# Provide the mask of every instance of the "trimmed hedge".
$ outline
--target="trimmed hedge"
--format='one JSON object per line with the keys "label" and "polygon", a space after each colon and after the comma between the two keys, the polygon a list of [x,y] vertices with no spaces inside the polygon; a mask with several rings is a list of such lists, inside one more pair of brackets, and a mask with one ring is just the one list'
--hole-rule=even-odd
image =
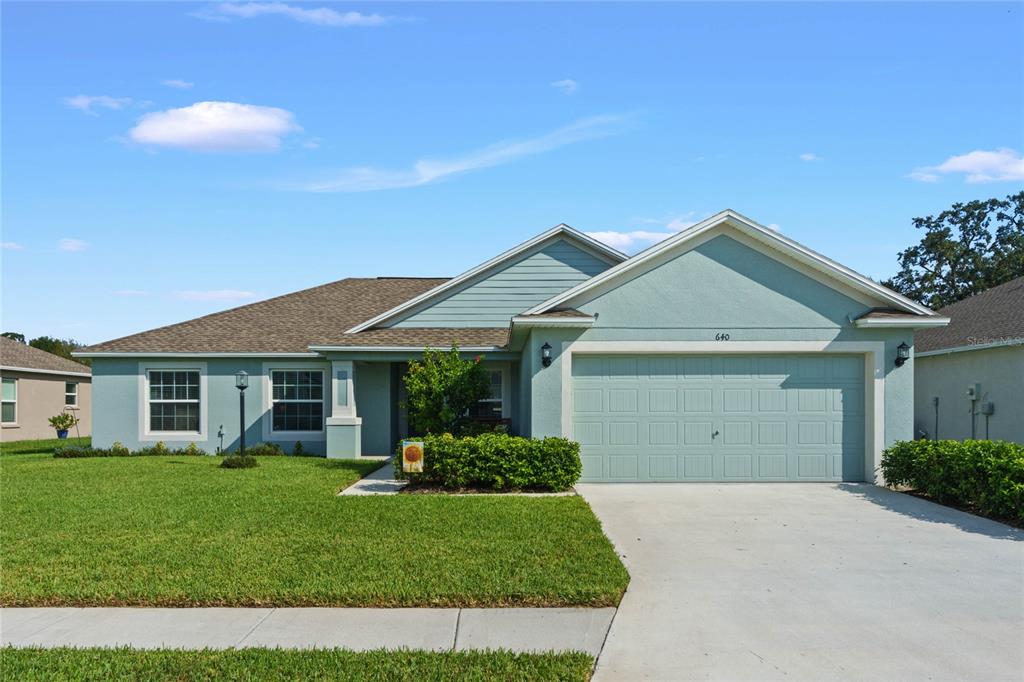
{"label": "trimmed hedge", "polygon": [[184,448],[169,448],[161,441],[153,445],[134,451],[130,450],[119,442],[115,442],[110,448],[95,448],[88,446],[69,445],[56,448],[53,457],[58,458],[124,457],[145,456],[198,456],[207,454],[192,442]]}
{"label": "trimmed hedge", "polygon": [[[169,448],[161,441],[151,446],[132,451],[119,442],[115,442],[110,448],[94,448],[89,446],[75,445],[58,446],[53,453],[55,458],[125,457],[146,456],[206,456],[208,453],[199,448],[195,443],[189,443],[185,448]],[[246,449],[246,456],[286,456],[284,450],[278,445],[274,443],[258,443]],[[296,454],[301,456],[306,454],[300,450]],[[231,453],[221,453],[227,456]]]}
{"label": "trimmed hedge", "polygon": [[578,443],[562,438],[531,439],[499,433],[485,433],[475,436],[456,438],[449,434],[429,435],[422,439],[425,447],[423,472],[407,474],[402,471],[401,442],[395,460],[395,474],[398,479],[407,478],[413,483],[439,486],[448,489],[476,488],[494,490],[511,490],[530,489],[556,491],[568,489],[579,479],[582,469]]}
{"label": "trimmed hedge", "polygon": [[969,506],[984,514],[1024,523],[1024,445],[1001,441],[973,440],[960,441],[946,440],[900,441],[884,451],[880,468],[888,485],[908,486],[938,502]]}
{"label": "trimmed hedge", "polygon": [[219,466],[222,468],[232,469],[241,468],[249,468],[256,467],[258,463],[256,457],[248,454],[242,455],[233,454],[223,457]]}

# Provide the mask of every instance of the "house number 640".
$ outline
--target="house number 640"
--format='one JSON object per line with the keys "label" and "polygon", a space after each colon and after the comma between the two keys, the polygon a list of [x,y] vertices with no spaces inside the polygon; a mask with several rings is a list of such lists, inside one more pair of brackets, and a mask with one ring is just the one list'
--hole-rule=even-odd
{"label": "house number 640", "polygon": [[730,339],[730,335],[727,333],[720,332],[716,334],[715,339],[717,341],[727,341]]}

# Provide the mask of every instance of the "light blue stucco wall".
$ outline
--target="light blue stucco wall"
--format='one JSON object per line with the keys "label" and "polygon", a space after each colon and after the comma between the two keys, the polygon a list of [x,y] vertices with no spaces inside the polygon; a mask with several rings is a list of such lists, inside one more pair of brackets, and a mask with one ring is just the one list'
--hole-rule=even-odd
{"label": "light blue stucco wall", "polygon": [[[242,369],[250,374],[250,385],[246,392],[246,444],[250,445],[263,441],[274,441],[290,452],[298,438],[288,434],[273,434],[265,438],[263,423],[264,415],[264,361],[270,362],[274,368],[286,369],[293,364],[310,365],[309,361],[298,363],[268,358],[211,358],[174,359],[176,363],[200,368],[200,363],[205,363],[207,375],[207,438],[167,436],[159,437],[170,447],[183,447],[191,441],[211,454],[222,444],[226,450],[237,450],[239,438],[239,416],[238,391],[235,387],[235,373]],[[109,447],[115,440],[132,449],[153,445],[154,440],[140,440],[139,406],[141,399],[139,387],[140,366],[160,369],[160,364],[173,361],[165,358],[93,358],[93,393],[94,399],[93,442],[96,447]],[[310,453],[325,454],[325,442],[322,438],[302,438],[303,447]],[[330,375],[330,364],[323,361],[320,365],[327,379]],[[224,433],[223,441],[216,435],[222,426]],[[329,403],[324,410],[329,415]]]}
{"label": "light blue stucco wall", "polygon": [[[721,342],[725,352],[728,344],[740,341],[873,341],[885,343],[885,444],[913,437],[913,360],[898,369],[894,365],[896,348],[902,341],[912,346],[913,338],[911,330],[858,330],[850,320],[871,307],[734,240],[722,235],[577,307],[598,318],[590,329],[533,329],[523,349],[523,381],[530,385],[529,430],[534,438],[562,434],[562,347],[566,341],[714,341],[716,334],[727,333],[730,340]],[[547,341],[553,348],[553,364],[542,369],[540,347]]]}
{"label": "light blue stucco wall", "polygon": [[428,307],[416,310],[391,326],[400,327],[507,327],[511,317],[609,268],[609,263],[565,239],[560,239],[540,248],[528,251],[499,270],[481,279],[469,282],[442,300],[431,302]]}
{"label": "light blue stucco wall", "polygon": [[[966,395],[968,384],[979,384],[980,398],[974,406],[974,435],[978,438],[989,438],[1024,443],[1024,345],[1010,346],[943,354],[917,358],[915,378],[915,416],[916,428],[926,433],[929,438],[952,439],[969,439],[972,434],[971,404]],[[994,407],[994,414],[987,418],[981,414],[981,404],[990,401]],[[936,413],[935,397],[939,400]],[[936,416],[938,420],[938,430],[936,435]]]}

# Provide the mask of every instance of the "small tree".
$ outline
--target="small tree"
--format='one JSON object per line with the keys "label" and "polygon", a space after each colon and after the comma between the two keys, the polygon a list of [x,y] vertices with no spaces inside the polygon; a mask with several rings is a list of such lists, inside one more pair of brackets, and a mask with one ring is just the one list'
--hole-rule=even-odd
{"label": "small tree", "polygon": [[453,345],[449,352],[426,349],[422,362],[411,361],[404,379],[407,396],[404,402],[411,424],[418,432],[438,434],[445,433],[460,434],[471,421],[469,410],[478,401],[487,397],[490,391],[489,379],[481,364],[482,357],[478,356],[472,360],[462,360],[457,346]]}

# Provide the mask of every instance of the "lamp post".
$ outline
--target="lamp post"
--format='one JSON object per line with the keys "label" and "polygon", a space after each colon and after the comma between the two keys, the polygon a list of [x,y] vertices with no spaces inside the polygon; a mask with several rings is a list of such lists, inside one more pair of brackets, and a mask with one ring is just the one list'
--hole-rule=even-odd
{"label": "lamp post", "polygon": [[235,374],[236,382],[236,387],[239,391],[240,427],[240,440],[239,455],[245,455],[245,403],[244,392],[248,385],[248,375],[244,370],[240,370]]}

